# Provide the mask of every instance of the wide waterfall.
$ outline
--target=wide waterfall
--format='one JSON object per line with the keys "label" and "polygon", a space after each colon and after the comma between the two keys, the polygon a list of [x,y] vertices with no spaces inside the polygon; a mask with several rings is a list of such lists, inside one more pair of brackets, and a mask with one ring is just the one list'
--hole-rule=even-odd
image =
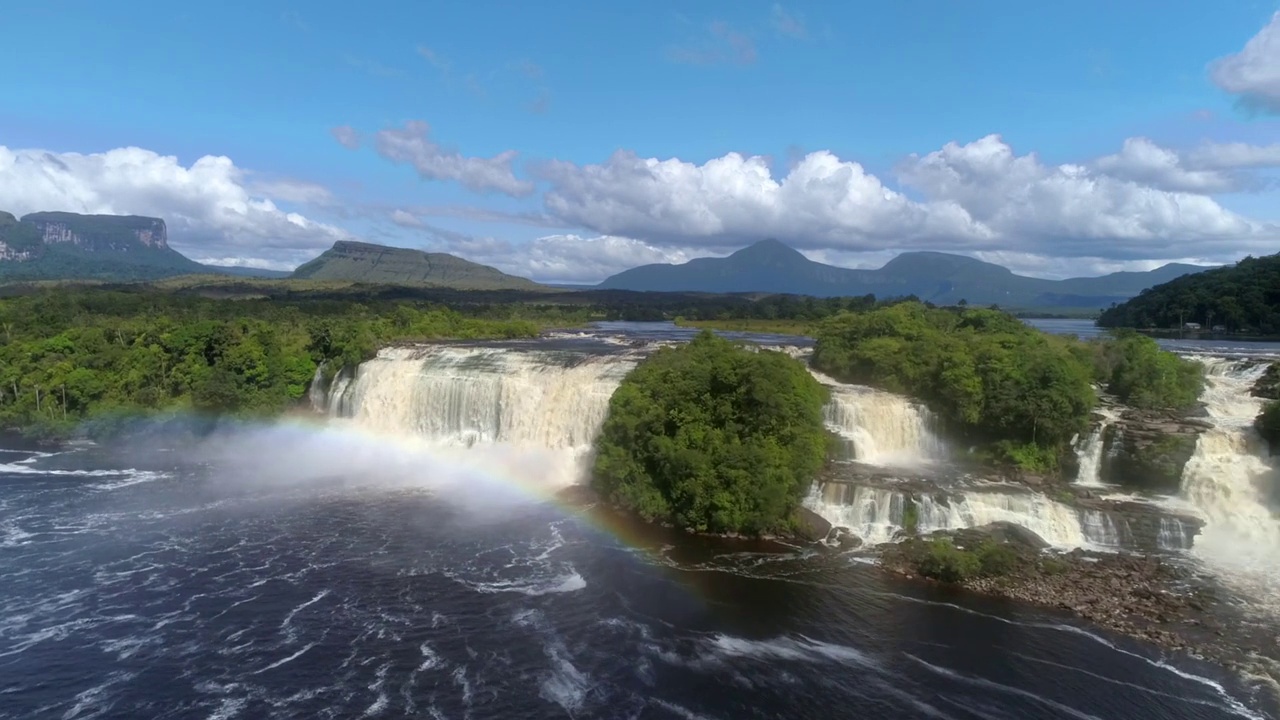
{"label": "wide waterfall", "polygon": [[826,423],[845,443],[844,459],[882,466],[908,466],[945,459],[946,446],[934,431],[936,422],[931,412],[922,405],[902,396],[870,388],[839,383],[815,371],[815,376],[831,389],[831,399],[826,408]]}
{"label": "wide waterfall", "polygon": [[1200,359],[1207,365],[1207,384],[1202,397],[1213,427],[1201,434],[1193,455],[1184,468],[1180,498],[1203,516],[1206,523],[1195,546],[1196,552],[1219,567],[1231,568],[1265,580],[1273,588],[1280,586],[1280,517],[1267,503],[1267,486],[1280,481],[1276,476],[1278,469],[1268,456],[1264,442],[1251,425],[1262,407],[1262,401],[1249,393],[1267,366],[1219,358]]}
{"label": "wide waterfall", "polygon": [[1091,431],[1087,437],[1077,446],[1078,469],[1076,483],[1083,486],[1096,487],[1102,487],[1100,472],[1105,443],[1105,435],[1107,428],[1119,417],[1116,413],[1108,408],[1100,408],[1097,413],[1103,418]]}
{"label": "wide waterfall", "polygon": [[362,364],[354,374],[340,373],[330,386],[324,409],[333,416],[347,418],[364,429],[390,434],[411,435],[445,446],[464,447],[502,445],[558,453],[567,460],[565,481],[577,480],[574,464],[588,451],[606,417],[610,398],[624,376],[639,362],[638,354],[596,354],[488,347],[422,346],[386,348],[374,359]]}
{"label": "wide waterfall", "polygon": [[812,491],[805,504],[834,525],[848,528],[870,545],[892,541],[906,524],[908,503],[914,504],[916,530],[919,534],[976,527],[1002,521],[1014,523],[1035,532],[1051,545],[1064,548],[1104,545],[1117,540],[1117,531],[1094,525],[1098,533],[1091,536],[1075,509],[1033,492],[977,490],[938,497],[925,493],[909,501],[906,492],[887,488],[869,487],[839,483],[827,483]]}

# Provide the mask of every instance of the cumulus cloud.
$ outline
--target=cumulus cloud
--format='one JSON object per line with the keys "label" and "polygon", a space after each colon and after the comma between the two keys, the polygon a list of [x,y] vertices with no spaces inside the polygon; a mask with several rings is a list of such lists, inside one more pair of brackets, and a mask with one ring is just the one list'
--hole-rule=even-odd
{"label": "cumulus cloud", "polygon": [[1240,179],[1214,169],[1194,169],[1187,167],[1183,159],[1174,151],[1157,145],[1147,138],[1128,138],[1119,153],[1099,158],[1094,164],[1097,169],[1113,177],[1132,181],[1175,192],[1210,193],[1229,191],[1239,187]]}
{"label": "cumulus cloud", "polygon": [[489,158],[463,156],[459,151],[444,148],[430,139],[430,127],[425,121],[407,121],[403,128],[382,130],[376,133],[374,141],[377,154],[394,163],[413,165],[421,178],[429,180],[453,180],[476,192],[498,192],[515,197],[523,197],[532,194],[535,188],[533,183],[516,177],[512,167],[518,153],[511,149]]}
{"label": "cumulus cloud", "polygon": [[1280,167],[1280,143],[1262,146],[1236,142],[1219,144],[1209,143],[1199,147],[1189,153],[1188,160],[1195,167],[1210,169],[1235,169]]}
{"label": "cumulus cloud", "polygon": [[1099,173],[1081,165],[1046,165],[1034,154],[1018,156],[998,135],[991,135],[968,144],[948,143],[944,148],[921,157],[913,155],[901,168],[901,179],[933,198],[944,198],[961,206],[971,219],[989,232],[994,241],[976,249],[1020,249],[1065,256],[1101,256],[1135,258],[1163,257],[1174,243],[1194,242],[1234,250],[1275,237],[1279,229],[1242,218],[1204,195],[1169,191]]}
{"label": "cumulus cloud", "polygon": [[1277,11],[1264,28],[1248,41],[1240,52],[1220,58],[1210,65],[1210,75],[1215,84],[1224,90],[1239,97],[1243,104],[1252,109],[1275,113],[1280,111],[1280,11]]}
{"label": "cumulus cloud", "polygon": [[952,203],[918,203],[891,189],[857,163],[843,161],[826,151],[808,153],[782,179],[773,178],[768,158],[731,153],[699,165],[675,159],[659,160],[619,151],[603,164],[580,166],[558,161],[543,165],[538,172],[553,185],[544,198],[549,212],[568,221],[605,234],[656,239],[668,244],[731,245],[775,235],[801,246],[877,249],[885,243],[914,238],[943,236],[964,240],[983,240],[988,231],[972,222],[960,207]]}
{"label": "cumulus cloud", "polygon": [[205,156],[186,167],[175,158],[136,147],[119,148],[95,154],[60,153],[0,146],[0,208],[20,215],[36,211],[55,210],[95,214],[137,214],[163,218],[168,226],[171,245],[194,259],[215,261],[236,258],[243,264],[282,267],[304,261],[336,240],[351,237],[346,231],[280,208],[276,203],[318,196],[318,186],[277,182],[250,187],[247,173],[225,156]]}
{"label": "cumulus cloud", "polygon": [[[1275,225],[1251,221],[1230,211],[1202,193],[1232,186],[1233,176],[1184,165],[1183,160],[1144,140],[1129,142],[1121,153],[1098,162],[1097,166],[1044,164],[1035,154],[1019,155],[996,134],[966,144],[950,143],[936,152],[910,156],[898,167],[899,182],[918,193],[914,197],[889,187],[859,164],[824,151],[809,153],[776,178],[767,158],[731,153],[699,165],[675,159],[661,160],[619,151],[602,164],[581,166],[559,161],[542,165],[537,172],[552,185],[544,198],[547,211],[569,223],[603,234],[639,238],[670,246],[738,246],[766,237],[777,237],[802,248],[867,252],[890,248],[976,251],[1014,248],[1024,252],[1073,257],[1160,258],[1175,252],[1173,244],[1190,243],[1216,248],[1224,255],[1261,248],[1280,233]],[[1230,154],[1211,147],[1204,156]]]}

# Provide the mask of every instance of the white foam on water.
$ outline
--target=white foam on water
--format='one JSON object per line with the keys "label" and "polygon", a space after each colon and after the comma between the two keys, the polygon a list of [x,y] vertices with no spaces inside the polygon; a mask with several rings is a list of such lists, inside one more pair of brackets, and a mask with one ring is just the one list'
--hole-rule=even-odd
{"label": "white foam on water", "polygon": [[1184,469],[1179,497],[1165,501],[1166,505],[1179,510],[1190,509],[1206,521],[1191,551],[1222,574],[1223,578],[1251,596],[1252,600],[1280,614],[1280,514],[1268,504],[1266,488],[1280,486],[1279,467],[1252,425],[1264,402],[1250,394],[1253,386],[1266,370],[1268,365],[1216,357],[1196,357],[1206,365],[1206,386],[1201,398],[1213,426],[1200,435],[1194,452]]}

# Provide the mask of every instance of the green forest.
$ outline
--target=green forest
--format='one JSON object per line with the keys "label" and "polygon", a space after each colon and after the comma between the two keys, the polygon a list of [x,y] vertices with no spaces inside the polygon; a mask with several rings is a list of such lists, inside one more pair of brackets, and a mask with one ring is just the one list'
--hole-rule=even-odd
{"label": "green forest", "polygon": [[919,398],[935,410],[951,435],[983,449],[993,459],[1010,463],[1031,471],[1053,470],[1075,434],[1085,429],[1098,399],[1092,385],[1098,383],[1124,403],[1144,408],[1179,409],[1194,405],[1204,384],[1201,366],[1159,349],[1154,341],[1131,331],[1091,342],[1041,333],[1006,313],[990,309],[934,308],[909,301],[863,313],[842,313],[817,325],[814,367],[843,381],[869,385]]}
{"label": "green forest", "polygon": [[1098,321],[1099,326],[1115,328],[1180,328],[1185,323],[1197,323],[1207,330],[1219,325],[1231,332],[1266,335],[1280,335],[1280,254],[1257,258],[1247,257],[1234,266],[1219,268],[1183,277],[1148,289],[1135,298],[1104,311]]}
{"label": "green forest", "polygon": [[828,399],[827,391],[799,361],[777,351],[755,351],[703,331],[690,344],[656,351],[629,374],[611,398],[608,417],[596,443],[594,483],[607,499],[651,521],[663,521],[700,532],[738,532],[758,534],[787,528],[805,489],[826,459],[829,439],[823,424],[823,407]]}
{"label": "green forest", "polygon": [[429,303],[288,298],[227,300],[152,291],[50,290],[0,300],[0,427],[19,428],[28,435],[53,438],[66,436],[87,421],[89,427],[106,427],[111,419],[156,410],[193,411],[214,414],[264,415],[278,413],[302,397],[318,366],[328,360],[328,368],[354,365],[372,356],[381,344],[403,340],[534,337],[546,326],[577,324],[585,318],[580,311],[522,306],[479,306],[466,313]]}

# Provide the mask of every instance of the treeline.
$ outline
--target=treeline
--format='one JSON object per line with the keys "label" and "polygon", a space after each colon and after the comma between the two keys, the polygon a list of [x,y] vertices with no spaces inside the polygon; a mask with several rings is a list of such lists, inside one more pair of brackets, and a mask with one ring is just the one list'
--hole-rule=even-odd
{"label": "treeline", "polygon": [[1182,277],[1144,291],[1138,296],[1103,312],[1098,321],[1099,326],[1117,328],[1179,328],[1185,323],[1197,323],[1207,330],[1219,325],[1232,332],[1280,335],[1280,254],[1257,258],[1247,257],[1234,266],[1214,269]]}
{"label": "treeline", "polygon": [[319,364],[331,360],[330,367],[354,365],[372,356],[381,344],[401,340],[504,338],[532,337],[545,326],[574,324],[582,321],[582,312],[562,308],[488,307],[470,315],[434,304],[380,301],[371,303],[326,300],[215,300],[197,296],[154,292],[66,289],[0,299],[0,428],[18,428],[33,436],[64,436],[88,421],[91,427],[121,417],[162,408],[219,414],[275,414],[302,397]]}
{"label": "treeline", "polygon": [[844,381],[865,384],[920,398],[937,413],[951,435],[1000,459],[1030,470],[1053,469],[1075,435],[1085,429],[1098,399],[1092,385],[1098,382],[1125,403],[1146,408],[1184,408],[1196,402],[1204,383],[1201,366],[1160,350],[1154,341],[1133,332],[1091,342],[1042,333],[1006,313],[991,309],[933,308],[908,301],[861,314],[843,313],[818,324],[813,364],[818,369]]}

